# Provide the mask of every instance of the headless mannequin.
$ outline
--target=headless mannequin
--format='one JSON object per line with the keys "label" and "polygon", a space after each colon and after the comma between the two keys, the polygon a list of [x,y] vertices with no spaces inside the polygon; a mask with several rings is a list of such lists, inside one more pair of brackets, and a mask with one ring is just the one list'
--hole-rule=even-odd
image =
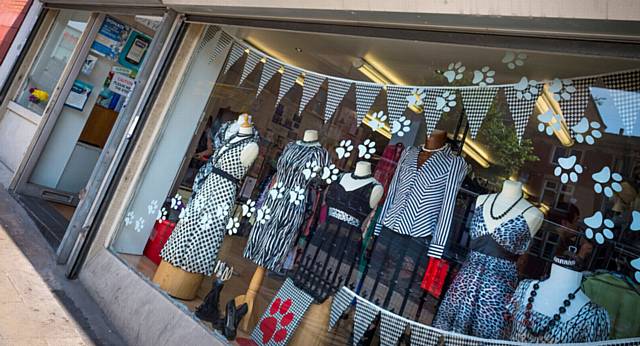
{"label": "headless mannequin", "polygon": [[[204,278],[204,274],[188,272],[180,268],[176,267],[164,260],[162,260],[153,278],[154,282],[160,285],[160,288],[172,296],[185,300],[190,300],[194,299],[201,284]],[[236,130],[231,126],[225,135],[226,139],[237,133],[239,135],[230,142],[234,143],[241,140],[254,133],[253,126],[250,121],[250,116],[246,113],[239,116]],[[257,157],[259,150],[258,144],[254,142],[249,144],[241,151],[240,160],[243,166],[248,167],[252,164]]]}
{"label": "headless mannequin", "polygon": [[446,131],[438,130],[434,130],[429,137],[427,137],[423,148],[418,156],[417,165],[420,169],[424,164],[434,153],[438,149],[442,148],[446,143],[447,135]]}
{"label": "headless mannequin", "polygon": [[511,219],[529,208],[523,215],[527,223],[532,236],[538,231],[544,219],[543,213],[537,208],[530,208],[531,204],[523,198],[514,206],[512,210],[503,217],[498,220],[494,220],[491,216],[491,206],[495,198],[494,215],[502,213],[514,204],[523,194],[522,183],[506,180],[503,184],[503,190],[498,194],[480,195],[476,200],[476,207],[484,202],[483,215],[487,228],[492,231],[505,221]]}
{"label": "headless mannequin", "polygon": [[[349,174],[344,174],[339,184],[342,185],[346,191],[352,191],[357,189],[372,182],[376,182],[378,184],[373,187],[370,198],[370,207],[375,210],[384,192],[384,188],[378,183],[374,177],[372,177],[371,163],[366,161],[358,161],[356,165],[353,175]],[[366,179],[354,179],[354,175],[357,178],[370,176]]]}

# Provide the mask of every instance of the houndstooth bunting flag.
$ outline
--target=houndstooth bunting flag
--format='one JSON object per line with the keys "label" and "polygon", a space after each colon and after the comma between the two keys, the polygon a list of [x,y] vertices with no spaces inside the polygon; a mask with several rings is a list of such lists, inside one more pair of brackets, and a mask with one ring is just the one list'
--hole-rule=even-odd
{"label": "houndstooth bunting flag", "polygon": [[433,131],[436,127],[443,113],[453,110],[457,103],[457,95],[455,89],[435,89],[427,88],[424,104],[424,112],[426,127],[426,133],[427,137],[430,136]]}
{"label": "houndstooth bunting flag", "polygon": [[228,57],[223,73],[226,74],[231,67],[244,55],[244,47],[243,47],[238,43],[234,43],[232,47],[231,51]]}
{"label": "houndstooth bunting flag", "polygon": [[312,72],[307,72],[304,77],[303,91],[299,107],[299,115],[301,115],[304,109],[308,103],[317,93],[326,78],[324,75],[320,75]]}
{"label": "houndstooth bunting flag", "polygon": [[270,81],[280,68],[281,64],[276,61],[272,59],[267,58],[267,60],[263,67],[257,91],[258,96],[269,81]]}
{"label": "houndstooth bunting flag", "polygon": [[387,85],[387,107],[389,118],[389,122],[391,123],[401,117],[407,108],[409,103],[407,97],[410,96],[413,89],[409,87],[392,85]]}
{"label": "houndstooth bunting flag", "polygon": [[262,56],[260,55],[252,49],[250,49],[247,59],[243,68],[243,71],[239,82],[238,85],[242,84],[242,83],[246,78],[255,68],[258,64],[259,63]]}
{"label": "houndstooth bunting flag", "polygon": [[296,80],[302,71],[295,67],[287,65],[282,76],[280,85],[279,94],[276,104],[278,104],[286,94],[293,86]]}
{"label": "houndstooth bunting flag", "polygon": [[[558,101],[564,118],[567,125],[570,128],[576,124],[582,119],[590,97],[589,87],[597,80],[596,78],[562,79],[556,79],[547,84],[549,85],[549,89],[553,94],[555,100]],[[574,134],[572,129],[570,130],[572,138]]]}
{"label": "houndstooth bunting flag", "polygon": [[634,135],[635,128],[640,114],[640,70],[634,70],[615,74],[607,76],[602,79],[607,88],[608,88],[623,125],[625,135]]}
{"label": "houndstooth bunting flag", "polygon": [[470,130],[471,138],[475,139],[486,115],[492,104],[498,90],[498,88],[492,87],[481,87],[479,88],[466,88],[460,90],[462,101],[466,114]]}
{"label": "houndstooth bunting flag", "polygon": [[519,144],[522,139],[530,117],[532,115],[538,96],[537,92],[534,94],[530,93],[525,95],[522,90],[517,90],[513,85],[508,87],[504,88],[505,96],[514,124]]}
{"label": "houndstooth bunting flag", "polygon": [[337,322],[342,316],[352,303],[353,298],[349,292],[343,287],[335,295],[333,299],[330,312],[329,329],[330,330],[334,328]]}
{"label": "houndstooth bunting flag", "polygon": [[328,80],[328,92],[326,104],[325,109],[325,123],[329,121],[333,115],[338,106],[341,102],[351,86],[351,82],[345,81],[340,79],[336,79],[329,77]]}
{"label": "houndstooth bunting flag", "polygon": [[356,306],[356,310],[354,318],[353,337],[353,344],[357,345],[360,340],[373,321],[376,317],[378,313],[377,307],[370,302],[364,299],[358,299]]}
{"label": "houndstooth bunting flag", "polygon": [[380,335],[381,345],[386,346],[390,346],[397,345],[398,341],[400,337],[404,332],[408,324],[404,319],[399,319],[397,315],[391,313],[385,310],[380,311],[381,316],[380,325]]}
{"label": "houndstooth bunting flag", "polygon": [[362,82],[356,82],[356,102],[357,124],[359,127],[367,113],[375,101],[375,100],[380,93],[383,87],[379,84]]}

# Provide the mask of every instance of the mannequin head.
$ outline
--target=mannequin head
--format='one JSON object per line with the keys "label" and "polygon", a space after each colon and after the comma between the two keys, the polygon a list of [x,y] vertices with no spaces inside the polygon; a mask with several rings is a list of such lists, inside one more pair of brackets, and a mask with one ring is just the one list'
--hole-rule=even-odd
{"label": "mannequin head", "polygon": [[360,177],[370,175],[372,171],[371,168],[371,163],[367,161],[358,161],[355,168],[354,173],[355,176],[359,176]]}
{"label": "mannequin head", "polygon": [[303,138],[303,141],[308,142],[314,142],[318,140],[318,132],[315,130],[305,130]]}
{"label": "mannequin head", "polygon": [[502,190],[500,194],[506,196],[517,196],[519,197],[523,192],[523,185],[520,181],[505,180],[503,184],[503,186]]}
{"label": "mannequin head", "polygon": [[447,137],[447,132],[442,130],[434,130],[431,134],[431,135],[427,137],[425,143],[425,147],[429,149],[436,149],[441,147],[445,144]]}
{"label": "mannequin head", "polygon": [[238,116],[238,120],[237,121],[241,128],[249,128],[253,127],[251,120],[251,116],[250,115],[246,113],[243,113]]}

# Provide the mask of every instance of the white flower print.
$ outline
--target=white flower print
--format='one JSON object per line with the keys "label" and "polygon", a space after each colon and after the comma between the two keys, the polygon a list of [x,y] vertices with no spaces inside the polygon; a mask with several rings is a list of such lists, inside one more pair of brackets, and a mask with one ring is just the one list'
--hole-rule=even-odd
{"label": "white flower print", "polygon": [[299,186],[295,186],[292,190],[289,191],[289,203],[291,203],[297,206],[301,204],[305,199],[306,192],[305,189]]}
{"label": "white flower print", "polygon": [[482,87],[486,86],[489,84],[493,84],[494,82],[495,71],[493,70],[488,66],[484,66],[479,70],[475,70],[474,72],[474,76],[472,82],[474,84],[478,85]]}
{"label": "white flower print", "polygon": [[248,199],[242,206],[242,216],[245,217],[249,218],[252,216],[256,209],[256,201],[254,201],[250,199]]}
{"label": "white flower print", "polygon": [[229,218],[229,219],[226,226],[226,230],[227,230],[229,235],[232,235],[237,233],[240,225],[239,220],[237,217],[232,217],[234,218]]}
{"label": "white flower print", "polygon": [[134,230],[139,233],[140,232],[141,232],[144,227],[145,219],[141,217],[136,220]]}
{"label": "white flower print", "polygon": [[574,131],[575,135],[574,137],[578,143],[586,142],[587,144],[592,145],[595,143],[595,138],[601,138],[602,134],[599,129],[602,125],[596,121],[590,121],[584,116],[578,123],[571,128]]}
{"label": "white flower print", "polygon": [[599,244],[603,244],[605,239],[613,239],[614,235],[612,231],[614,224],[612,220],[603,217],[603,215],[599,210],[591,216],[584,219],[584,223],[588,226],[585,231],[585,236],[589,239],[594,239]]}
{"label": "white flower print", "polygon": [[158,210],[156,218],[157,221],[165,221],[167,218],[168,212],[165,207],[163,207],[159,210]]}
{"label": "white flower print", "polygon": [[[595,181],[594,188],[595,193],[604,193],[604,195],[608,197],[612,197],[614,192],[622,192],[622,185],[620,184],[622,181],[622,177],[619,173],[615,172],[612,173],[610,168],[606,165],[603,169],[598,172],[593,174],[591,178]],[[611,181],[611,185],[608,185],[610,182]]]}
{"label": "white flower print", "polygon": [[318,162],[312,161],[314,162],[308,161],[310,162],[306,162],[305,167],[302,172],[306,180],[309,180],[316,177],[317,173],[320,169],[320,168],[317,163]]}
{"label": "white flower print", "polygon": [[175,196],[171,198],[171,209],[178,210],[182,205],[182,197],[180,194],[176,194]]}
{"label": "white flower print", "polygon": [[378,131],[383,128],[387,119],[387,115],[385,115],[383,111],[379,111],[372,114],[371,120],[368,121],[368,124],[370,127],[374,132]]}
{"label": "white flower print", "polygon": [[361,158],[370,159],[372,155],[376,152],[376,148],[375,147],[376,143],[375,142],[370,140],[371,139],[366,139],[363,143],[358,145],[358,157]]}
{"label": "white flower print", "polygon": [[562,121],[561,117],[553,112],[554,111],[550,109],[543,113],[538,115],[538,119],[540,123],[538,125],[538,129],[540,132],[544,132],[551,137],[555,131],[561,131],[561,125]]}
{"label": "white flower print", "polygon": [[284,197],[284,192],[285,194],[286,188],[282,182],[277,182],[269,191],[269,196],[274,199],[280,199]]}
{"label": "white flower print", "polygon": [[574,183],[578,181],[578,174],[581,174],[583,171],[583,167],[577,163],[577,159],[575,155],[558,159],[559,166],[556,167],[554,171],[554,175],[561,178],[561,183],[566,184],[569,180]]}
{"label": "white flower print", "polygon": [[426,95],[426,88],[413,88],[410,95],[406,97],[408,104],[409,107],[422,108]]}
{"label": "white flower print", "polygon": [[411,121],[404,116],[402,116],[396,120],[393,121],[391,131],[392,134],[395,134],[401,137],[403,136],[410,131],[410,127]]}
{"label": "white flower print", "polygon": [[133,224],[135,217],[135,215],[133,211],[129,211],[126,215],[124,219],[124,222],[126,226],[131,226],[129,225]]}
{"label": "white flower print", "polygon": [[466,67],[459,61],[460,62],[453,63],[453,62],[448,65],[447,71],[444,72],[443,75],[447,80],[449,83],[453,83],[454,81],[462,79],[464,71],[466,70]]}
{"label": "white flower print", "polygon": [[352,141],[348,139],[344,139],[339,142],[339,145],[335,150],[339,159],[346,158],[350,157],[351,153],[351,152],[354,148],[353,144],[352,146]]}
{"label": "white flower print", "polygon": [[507,51],[504,56],[502,60],[502,63],[506,64],[509,69],[512,70],[516,68],[516,67],[523,66],[524,62],[527,58],[527,54],[519,52]]}
{"label": "white flower print", "polygon": [[215,210],[215,216],[217,219],[224,220],[227,216],[229,212],[229,206],[226,206],[218,205]]}
{"label": "white flower print", "polygon": [[456,95],[454,91],[444,90],[441,96],[436,97],[436,110],[442,111],[444,112],[448,112],[457,104],[456,99]]}
{"label": "white flower print", "polygon": [[152,215],[156,213],[158,209],[158,201],[153,199],[147,207],[147,210],[149,215]]}
{"label": "white flower print", "polygon": [[256,222],[259,222],[260,224],[264,224],[270,220],[271,218],[271,210],[268,206],[264,205],[264,206],[257,210]]}
{"label": "white flower print", "polygon": [[566,100],[570,100],[571,96],[576,90],[575,86],[573,86],[573,81],[569,79],[561,79],[555,78],[549,86],[549,90],[554,94],[554,99],[557,101]]}
{"label": "white flower print", "polygon": [[534,97],[538,95],[539,91],[538,82],[534,80],[530,80],[526,77],[522,77],[520,81],[513,86],[516,91],[516,97],[521,100],[523,99],[530,100]]}

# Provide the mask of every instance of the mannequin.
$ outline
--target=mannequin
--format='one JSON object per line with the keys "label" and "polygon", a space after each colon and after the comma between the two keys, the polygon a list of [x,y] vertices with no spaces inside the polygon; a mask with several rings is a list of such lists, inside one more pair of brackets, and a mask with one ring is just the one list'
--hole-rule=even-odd
{"label": "mannequin", "polygon": [[[581,286],[583,275],[581,272],[566,268],[558,264],[552,264],[549,278],[539,283],[540,287],[537,292],[540,298],[535,300],[533,307],[534,310],[542,313],[547,316],[551,317],[558,312],[558,307],[562,305],[568,294],[574,292]],[[582,290],[578,290],[570,306],[566,308],[566,312],[560,315],[562,322],[566,321],[572,318],[579,312],[580,308],[589,302],[590,300]],[[527,291],[526,296],[528,297],[532,288],[531,286]]]}
{"label": "mannequin", "polygon": [[305,130],[303,137],[303,142],[309,143],[312,142],[318,142],[318,132],[315,130]]}
{"label": "mannequin", "polygon": [[434,151],[441,148],[446,144],[447,136],[446,131],[440,130],[434,130],[431,135],[427,137],[421,151],[418,156],[418,168],[422,167],[425,162],[433,155]]}
{"label": "mannequin", "polygon": [[[358,161],[353,174],[356,177],[371,177],[368,179],[355,179],[349,174],[344,174],[339,183],[348,191],[352,191],[370,183],[376,179],[372,177],[371,163],[366,161]],[[370,201],[370,205],[372,209],[376,208],[384,193],[384,188],[380,185],[376,185],[371,192]]]}
{"label": "mannequin", "polygon": [[[493,230],[503,222],[522,213],[529,227],[530,232],[532,236],[538,231],[544,219],[543,213],[538,208],[528,208],[532,206],[525,198],[520,199],[523,193],[522,187],[522,183],[516,181],[504,180],[502,191],[498,194],[482,195],[477,198],[476,203],[476,207],[486,200],[488,204],[486,208],[483,208],[483,214],[485,223],[490,230]],[[503,217],[495,221],[491,216],[491,203],[496,197],[494,212],[498,214],[506,210],[511,206],[519,199],[521,200],[514,206],[512,210]],[[523,213],[526,209],[527,211]]]}

